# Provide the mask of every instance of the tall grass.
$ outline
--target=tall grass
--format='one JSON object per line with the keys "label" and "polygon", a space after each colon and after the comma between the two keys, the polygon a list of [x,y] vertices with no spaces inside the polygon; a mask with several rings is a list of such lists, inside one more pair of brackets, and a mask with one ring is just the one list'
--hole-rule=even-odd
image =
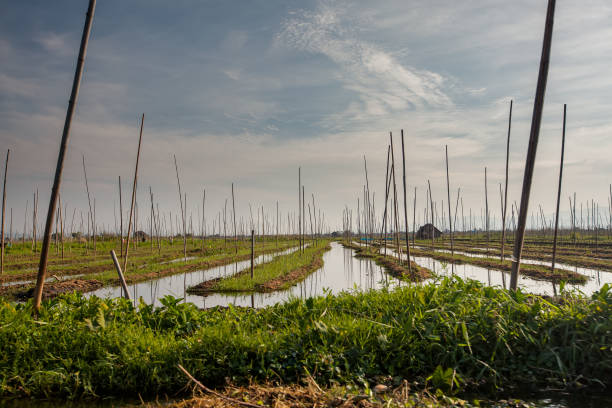
{"label": "tall grass", "polygon": [[160,309],[142,303],[136,307],[124,300],[84,299],[77,294],[45,302],[38,320],[32,319],[31,304],[0,303],[0,395],[62,396],[71,397],[175,393],[184,387],[185,379],[175,366],[180,363],[205,384],[215,386],[229,379],[236,383],[247,383],[250,379],[296,381],[307,371],[321,384],[340,382],[365,383],[380,375],[417,380],[445,390],[484,391],[515,387],[609,387],[612,383],[612,290],[606,285],[589,299],[567,293],[558,304],[541,297],[487,287],[475,281],[445,278],[432,284],[405,286],[397,289],[342,294],[289,302],[259,310],[229,307],[202,311],[177,299],[165,298]]}

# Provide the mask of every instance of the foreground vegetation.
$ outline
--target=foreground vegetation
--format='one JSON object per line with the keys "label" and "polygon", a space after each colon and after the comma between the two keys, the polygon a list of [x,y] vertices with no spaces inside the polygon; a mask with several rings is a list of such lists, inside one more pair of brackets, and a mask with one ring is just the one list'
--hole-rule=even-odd
{"label": "foreground vegetation", "polygon": [[270,261],[255,266],[252,279],[249,267],[231,276],[209,280],[188,289],[189,293],[198,294],[204,294],[214,292],[267,292],[286,289],[303,280],[310,274],[323,266],[323,254],[331,249],[329,241],[324,241],[323,243],[313,244],[306,247],[303,252],[297,251],[287,254],[277,255]]}
{"label": "foreground vegetation", "polygon": [[343,294],[289,302],[258,310],[231,307],[202,310],[173,298],[164,298],[160,309],[142,303],[136,306],[122,299],[85,299],[76,294],[45,302],[38,320],[32,317],[31,304],[14,304],[3,302],[0,306],[0,394],[4,396],[67,397],[71,398],[130,395],[159,395],[176,393],[186,385],[185,375],[176,368],[179,363],[207,386],[218,386],[228,380],[236,384],[245,384],[252,380],[295,382],[309,375],[321,386],[339,383],[367,386],[381,378],[406,379],[450,392],[491,392],[502,389],[538,387],[574,388],[579,387],[603,388],[612,386],[612,290],[606,285],[589,299],[566,293],[557,301],[518,292],[509,292],[454,277],[423,285],[411,285],[397,289]]}

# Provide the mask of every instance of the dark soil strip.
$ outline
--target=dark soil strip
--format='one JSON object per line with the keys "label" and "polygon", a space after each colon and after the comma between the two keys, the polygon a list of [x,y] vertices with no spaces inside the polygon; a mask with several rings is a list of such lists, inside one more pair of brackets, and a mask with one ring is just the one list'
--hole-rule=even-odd
{"label": "dark soil strip", "polygon": [[355,250],[355,257],[368,258],[375,260],[376,264],[384,268],[386,272],[395,277],[402,280],[413,281],[417,282],[425,280],[432,277],[432,274],[430,270],[419,265],[412,261],[410,261],[410,271],[407,266],[408,265],[402,263],[396,258],[388,255],[386,256],[369,247],[362,247],[357,245],[342,243],[346,247]]}

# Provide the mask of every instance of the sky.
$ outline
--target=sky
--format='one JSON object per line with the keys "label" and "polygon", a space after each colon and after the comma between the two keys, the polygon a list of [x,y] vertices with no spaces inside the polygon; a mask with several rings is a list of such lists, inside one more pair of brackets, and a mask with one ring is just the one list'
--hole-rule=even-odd
{"label": "sky", "polygon": [[[249,219],[249,207],[262,208],[273,220],[277,200],[284,220],[288,211],[297,212],[298,166],[308,199],[313,194],[331,229],[340,229],[343,208],[351,208],[354,214],[365,183],[364,154],[367,160],[369,186],[378,214],[383,208],[386,157],[389,133],[393,132],[395,160],[401,177],[401,128],[404,132],[409,209],[417,188],[417,219],[422,221],[427,181],[431,181],[433,198],[441,206],[446,197],[445,149],[448,145],[451,199],[454,204],[460,187],[466,213],[480,214],[485,205],[484,170],[487,166],[488,198],[493,218],[500,214],[499,184],[504,178],[509,103],[514,100],[510,155],[509,202],[519,203],[544,27],[546,0],[466,1],[435,0],[387,1],[216,1],[100,0],[97,4],[78,104],[73,123],[62,183],[62,202],[68,206],[67,215],[86,213],[88,206],[82,162],[84,156],[92,201],[96,199],[96,221],[114,228],[118,202],[118,176],[122,178],[124,203],[130,201],[140,118],[145,113],[138,195],[139,208],[150,207],[149,186],[162,213],[178,213],[179,201],[173,155],[177,158],[182,190],[187,193],[187,212],[198,220],[205,188],[207,223],[218,217],[234,183],[237,215]],[[39,189],[39,219],[45,217],[88,1],[2,1],[0,17],[0,147],[2,156],[11,148],[7,186],[7,220],[12,207],[14,231],[22,231],[26,206],[31,212],[33,191]],[[578,206],[593,198],[599,205],[603,222],[607,225],[612,143],[612,74],[612,25],[612,4],[604,0],[558,0],[548,83],[530,209],[541,207],[549,219],[554,214],[559,166],[563,104],[568,104],[565,161],[561,208],[566,226],[570,195],[576,194]]]}

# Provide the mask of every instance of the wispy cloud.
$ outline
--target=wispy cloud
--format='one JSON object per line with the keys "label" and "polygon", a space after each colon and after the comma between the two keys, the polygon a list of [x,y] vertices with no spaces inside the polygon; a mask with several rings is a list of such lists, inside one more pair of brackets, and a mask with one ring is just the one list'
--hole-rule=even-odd
{"label": "wispy cloud", "polygon": [[378,115],[427,107],[451,106],[451,100],[444,90],[445,77],[437,73],[401,64],[391,52],[378,45],[362,40],[359,35],[359,31],[351,28],[353,22],[342,6],[336,3],[320,2],[314,11],[304,10],[296,12],[283,22],[282,29],[276,39],[283,45],[298,50],[325,56],[335,63],[338,67],[337,79],[343,83],[345,88],[356,93],[359,97],[359,106],[352,104],[346,112],[350,116],[369,115]]}

